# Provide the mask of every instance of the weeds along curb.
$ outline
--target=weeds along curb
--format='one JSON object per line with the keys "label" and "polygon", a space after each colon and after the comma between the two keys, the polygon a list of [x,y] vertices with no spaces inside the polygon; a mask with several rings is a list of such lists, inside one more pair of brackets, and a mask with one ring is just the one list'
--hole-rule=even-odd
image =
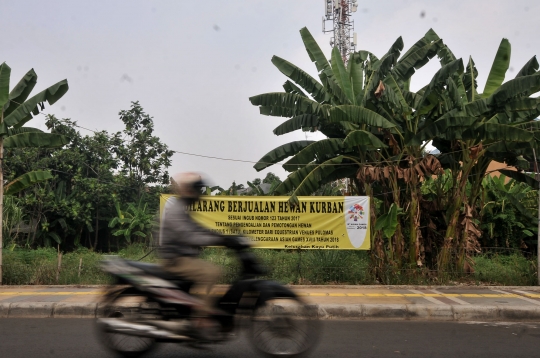
{"label": "weeds along curb", "polygon": [[[309,305],[311,315],[317,316],[322,320],[404,320],[411,321],[415,320],[422,321],[540,321],[540,306],[504,306],[482,305],[474,306],[406,304],[321,304],[319,305]],[[72,303],[60,302],[56,303],[44,302],[31,303],[27,302],[16,302],[14,303],[0,303],[0,318],[94,318],[102,316],[102,307],[97,303]],[[284,312],[298,313],[285,305],[280,307]],[[119,307],[120,310],[129,310],[135,306],[131,305]]]}

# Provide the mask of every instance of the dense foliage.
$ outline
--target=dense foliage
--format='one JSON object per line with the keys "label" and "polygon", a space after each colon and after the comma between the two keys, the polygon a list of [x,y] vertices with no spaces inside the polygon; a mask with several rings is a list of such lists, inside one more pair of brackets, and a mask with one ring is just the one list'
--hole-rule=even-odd
{"label": "dense foliage", "polygon": [[133,102],[130,109],[120,112],[120,119],[126,127],[122,132],[112,133],[105,131],[93,132],[89,135],[80,134],[78,123],[69,119],[59,119],[51,115],[47,116],[46,124],[52,133],[59,134],[69,138],[69,144],[57,151],[42,148],[8,149],[5,154],[7,162],[6,174],[9,179],[29,171],[47,169],[52,173],[52,178],[29,188],[19,194],[17,200],[24,216],[26,235],[13,236],[14,244],[29,247],[57,245],[66,250],[82,246],[95,249],[107,250],[120,247],[127,242],[149,240],[151,222],[159,204],[159,195],[168,187],[168,170],[173,152],[154,135],[153,119],[143,111],[138,102]]}
{"label": "dense foliage", "polygon": [[[283,86],[285,92],[261,94],[250,98],[252,104],[258,106],[263,115],[289,118],[274,129],[274,134],[281,135],[297,130],[319,131],[328,138],[318,141],[297,141],[285,144],[267,153],[254,167],[261,170],[288,158],[282,167],[291,173],[274,192],[279,195],[291,193],[291,201],[296,203],[296,195],[311,195],[325,184],[340,179],[348,180],[351,194],[371,196],[372,261],[382,276],[389,266],[397,270],[428,266],[444,272],[448,270],[472,270],[472,256],[481,250],[482,220],[488,217],[494,207],[484,209],[480,202],[484,190],[483,181],[490,163],[497,161],[506,164],[509,170],[500,170],[507,175],[538,188],[538,183],[522,171],[528,168],[534,156],[533,149],[540,149],[539,122],[534,120],[540,113],[540,99],[530,96],[540,90],[540,74],[536,57],[527,62],[515,78],[503,83],[510,59],[510,43],[503,38],[496,54],[482,93],[478,90],[477,79],[478,72],[471,57],[466,61],[456,57],[432,29],[402,55],[404,44],[400,36],[381,58],[366,50],[353,52],[345,64],[335,47],[328,61],[308,30],[304,27],[300,33],[310,59],[317,68],[318,80],[288,61],[274,55],[272,62],[288,79]],[[415,92],[410,89],[411,76],[436,56],[442,66],[424,87]],[[444,185],[443,195],[431,200],[422,194],[423,182],[433,177],[437,178],[435,186]],[[437,150],[437,154],[427,154],[426,147],[430,142]]]}

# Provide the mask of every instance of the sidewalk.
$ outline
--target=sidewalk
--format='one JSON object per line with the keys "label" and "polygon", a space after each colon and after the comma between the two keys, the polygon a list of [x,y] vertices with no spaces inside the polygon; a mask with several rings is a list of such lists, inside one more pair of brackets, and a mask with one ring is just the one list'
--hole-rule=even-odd
{"label": "sidewalk", "polygon": [[[388,319],[456,321],[540,321],[540,287],[491,287],[447,286],[443,287],[423,286],[291,286],[291,288],[317,309],[320,319]],[[104,287],[96,286],[2,286],[0,290],[0,318],[63,318],[96,318],[99,314],[99,301]],[[228,286],[221,285],[215,288],[216,294],[225,292]]]}

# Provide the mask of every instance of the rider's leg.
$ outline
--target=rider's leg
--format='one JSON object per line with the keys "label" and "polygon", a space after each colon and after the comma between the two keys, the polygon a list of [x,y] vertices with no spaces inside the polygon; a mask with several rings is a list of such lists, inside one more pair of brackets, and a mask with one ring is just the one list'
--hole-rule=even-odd
{"label": "rider's leg", "polygon": [[213,307],[213,299],[210,294],[213,287],[217,282],[221,276],[221,270],[215,265],[201,259],[192,257],[182,257],[176,259],[173,261],[166,264],[166,269],[174,274],[185,278],[193,282],[195,287],[203,290],[205,294],[205,302],[207,311],[212,313]]}

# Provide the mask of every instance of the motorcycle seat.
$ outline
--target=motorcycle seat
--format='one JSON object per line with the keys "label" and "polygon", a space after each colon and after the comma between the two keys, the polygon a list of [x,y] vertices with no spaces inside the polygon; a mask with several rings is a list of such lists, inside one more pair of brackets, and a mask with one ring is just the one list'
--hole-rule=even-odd
{"label": "motorcycle seat", "polygon": [[189,283],[189,281],[183,278],[173,274],[163,269],[161,265],[155,264],[147,263],[136,261],[126,261],[131,266],[141,270],[153,276],[155,276],[168,281],[173,281],[178,284],[181,283],[184,285]]}

